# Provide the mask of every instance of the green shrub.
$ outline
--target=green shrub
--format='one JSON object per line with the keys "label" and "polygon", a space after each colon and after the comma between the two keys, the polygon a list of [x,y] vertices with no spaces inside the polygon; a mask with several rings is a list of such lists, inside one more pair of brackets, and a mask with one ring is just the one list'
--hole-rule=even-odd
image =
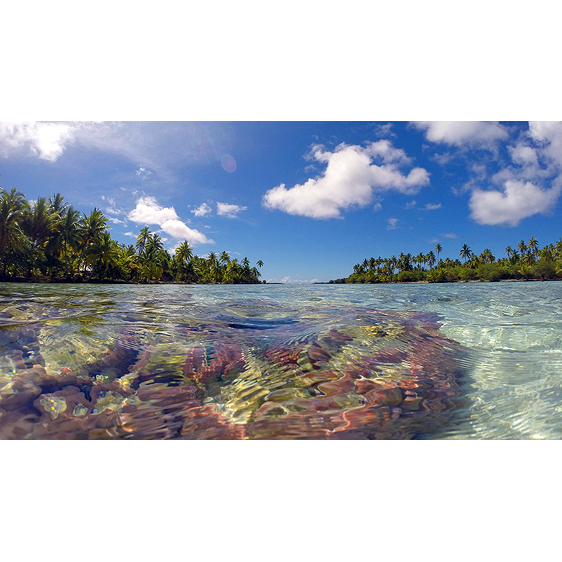
{"label": "green shrub", "polygon": [[430,270],[427,274],[426,278],[428,282],[433,283],[442,283],[448,281],[445,274],[445,270],[442,268],[438,268],[436,269]]}
{"label": "green shrub", "polygon": [[531,276],[536,279],[556,279],[556,269],[554,263],[550,261],[539,260],[538,262],[531,266],[530,271]]}

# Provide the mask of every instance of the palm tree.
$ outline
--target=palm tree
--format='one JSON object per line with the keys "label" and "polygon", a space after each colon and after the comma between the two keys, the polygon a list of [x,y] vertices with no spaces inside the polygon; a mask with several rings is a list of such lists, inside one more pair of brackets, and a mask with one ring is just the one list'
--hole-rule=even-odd
{"label": "palm tree", "polygon": [[[260,260],[262,259],[258,260],[256,264],[258,268],[264,267],[263,266],[264,264],[262,260]],[[372,257],[371,259],[373,259]]]}
{"label": "palm tree", "polygon": [[535,237],[533,236],[532,236],[528,243],[528,247],[535,257],[537,257],[538,253],[538,243]]}
{"label": "palm tree", "polygon": [[216,255],[214,252],[210,252],[208,256],[207,261],[209,266],[209,270],[212,277],[214,283],[217,283],[221,272],[220,269],[220,265]]}
{"label": "palm tree", "polygon": [[495,260],[495,258],[489,249],[485,249],[481,254],[480,258],[483,263],[493,263]]}
{"label": "palm tree", "polygon": [[117,242],[111,239],[109,232],[105,231],[86,249],[86,256],[88,260],[92,265],[91,271],[89,279],[96,273],[101,281],[105,277],[109,269],[117,266],[119,255]]}
{"label": "palm tree", "polygon": [[465,263],[472,254],[472,252],[468,246],[467,244],[464,244],[461,249],[460,254],[461,257],[465,259]]}
{"label": "palm tree", "polygon": [[149,227],[144,227],[140,232],[137,238],[137,241],[135,246],[139,254],[142,253],[148,241],[152,237],[150,232]]}
{"label": "palm tree", "polygon": [[437,253],[437,262],[439,262],[439,256],[442,250],[442,246],[438,243],[435,248],[435,250]]}
{"label": "palm tree", "polygon": [[64,214],[63,214],[60,226],[60,236],[63,249],[65,268],[65,278],[69,279],[69,267],[68,250],[71,249],[76,250],[79,246],[80,241],[79,224],[79,218],[80,214],[78,211],[74,210],[72,206],[67,206]]}
{"label": "palm tree", "polygon": [[87,249],[92,245],[98,242],[106,230],[107,220],[101,211],[96,208],[89,215],[83,214],[83,215],[78,224],[79,233],[81,241],[80,246],[80,252],[82,260],[82,265],[86,265],[87,255]]}
{"label": "palm tree", "polygon": [[522,256],[527,252],[527,248],[526,243],[522,240],[521,240],[518,245],[518,248],[520,252],[521,256]]}
{"label": "palm tree", "polygon": [[434,253],[431,250],[427,256],[427,261],[431,270],[435,264],[436,260]]}
{"label": "palm tree", "polygon": [[24,212],[27,207],[27,203],[24,198],[25,196],[13,187],[10,193],[0,188],[1,192],[0,197],[0,258],[3,262],[2,267],[2,275],[5,276],[8,262],[7,255],[10,250],[17,251],[21,249],[26,241],[25,235],[20,226],[23,218]]}
{"label": "palm tree", "polygon": [[230,263],[230,258],[229,254],[225,251],[222,251],[219,258],[221,264],[224,265],[226,265]]}
{"label": "palm tree", "polygon": [[69,205],[69,203],[64,202],[64,197],[59,193],[57,193],[52,196],[54,197],[49,197],[49,205],[52,211],[57,213],[62,216],[65,211]]}
{"label": "palm tree", "polygon": [[189,263],[193,256],[192,248],[188,242],[184,241],[176,248],[175,257],[178,264],[178,274],[176,278],[178,281],[181,277],[181,273],[187,273]]}
{"label": "palm tree", "polygon": [[40,259],[43,263],[41,269],[45,266],[45,258],[44,249],[52,237],[56,230],[60,219],[58,213],[51,213],[46,198],[40,197],[31,208],[27,209],[23,218],[23,223],[24,231],[28,238],[30,243],[30,253],[28,257],[28,276],[30,276],[33,268]]}
{"label": "palm tree", "polygon": [[508,245],[505,250],[506,254],[507,254],[508,258],[509,259],[513,253],[514,252],[510,245]]}

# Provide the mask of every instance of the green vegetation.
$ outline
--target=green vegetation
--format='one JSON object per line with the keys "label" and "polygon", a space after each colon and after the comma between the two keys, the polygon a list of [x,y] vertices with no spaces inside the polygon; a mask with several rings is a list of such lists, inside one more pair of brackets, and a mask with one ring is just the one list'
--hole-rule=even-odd
{"label": "green vegetation", "polygon": [[522,239],[515,250],[508,246],[505,250],[507,257],[496,259],[489,249],[485,249],[478,256],[465,243],[460,250],[459,255],[464,261],[438,258],[443,249],[439,243],[436,247],[437,260],[433,251],[415,256],[401,253],[398,257],[384,258],[379,257],[367,259],[353,267],[353,272],[349,277],[330,281],[330,283],[366,283],[425,282],[436,283],[466,281],[498,281],[512,279],[519,280],[549,280],[562,279],[562,238],[555,245],[549,244],[541,250],[534,235],[526,244]]}
{"label": "green vegetation", "polygon": [[195,256],[189,243],[185,240],[177,247],[173,256],[164,249],[162,240],[158,234],[150,232],[148,226],[140,230],[135,246],[120,244],[112,239],[108,230],[107,219],[100,210],[95,209],[88,215],[79,213],[58,193],[48,200],[43,197],[33,202],[26,201],[25,196],[14,188],[9,193],[0,187],[0,279],[5,281],[36,280],[45,281],[170,282],[207,283],[259,283],[261,260],[252,268],[246,256],[240,263],[223,251],[218,258],[212,251],[207,258]]}

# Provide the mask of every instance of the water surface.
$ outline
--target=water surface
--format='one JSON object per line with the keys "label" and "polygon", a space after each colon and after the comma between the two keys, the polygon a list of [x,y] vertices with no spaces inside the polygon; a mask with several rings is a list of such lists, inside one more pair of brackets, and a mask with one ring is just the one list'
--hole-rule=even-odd
{"label": "water surface", "polygon": [[0,437],[7,439],[90,439],[99,438],[168,439],[266,439],[270,438],[367,439],[559,439],[562,435],[561,282],[381,285],[256,285],[252,286],[0,284]]}

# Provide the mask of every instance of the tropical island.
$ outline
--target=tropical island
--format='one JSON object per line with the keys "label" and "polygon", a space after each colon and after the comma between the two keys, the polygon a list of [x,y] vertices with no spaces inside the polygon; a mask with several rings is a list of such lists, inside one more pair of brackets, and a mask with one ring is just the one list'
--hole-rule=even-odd
{"label": "tropical island", "polygon": [[206,258],[194,255],[191,245],[186,241],[180,242],[172,256],[164,247],[163,242],[158,233],[151,232],[148,227],[142,228],[134,245],[121,244],[111,238],[107,224],[108,220],[97,207],[87,215],[76,210],[58,193],[49,198],[41,197],[32,202],[26,200],[25,195],[12,188],[9,192],[0,188],[0,281],[66,282],[175,283],[190,283],[213,284],[217,283],[250,284],[261,283],[259,268],[264,265],[260,259],[253,268],[246,256],[240,261],[232,259],[225,250],[218,255],[212,251]]}
{"label": "tropical island", "polygon": [[526,243],[523,239],[518,244],[516,250],[509,246],[504,250],[508,257],[497,259],[489,249],[485,249],[479,254],[474,253],[467,244],[463,244],[459,254],[464,261],[438,258],[443,249],[441,244],[437,244],[435,249],[426,254],[420,253],[416,255],[400,253],[398,257],[394,256],[388,258],[372,257],[354,265],[352,274],[347,277],[330,281],[329,283],[393,283],[416,282],[442,283],[449,282],[528,280],[553,280],[562,279],[562,239],[539,250],[538,242],[534,236]]}

